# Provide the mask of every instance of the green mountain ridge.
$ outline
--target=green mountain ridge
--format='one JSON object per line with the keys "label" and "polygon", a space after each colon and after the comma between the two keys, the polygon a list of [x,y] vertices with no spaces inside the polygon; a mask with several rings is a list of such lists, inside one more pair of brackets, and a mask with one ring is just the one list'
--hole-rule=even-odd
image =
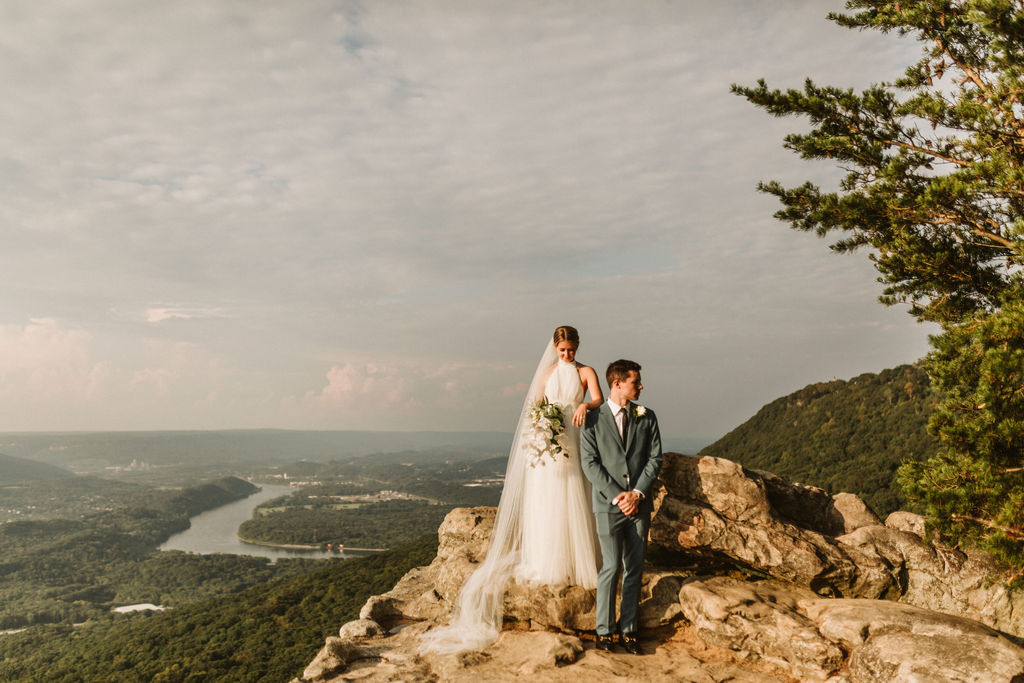
{"label": "green mountain ridge", "polygon": [[57,466],[25,459],[0,453],[0,485],[7,485],[18,484],[29,481],[41,481],[75,476],[72,472]]}
{"label": "green mountain ridge", "polygon": [[918,365],[903,365],[878,373],[866,373],[851,379],[816,383],[766,404],[751,418],[702,451],[701,455],[728,458],[752,469],[768,471],[789,480],[819,487],[832,493],[849,492],[859,495],[881,516],[905,507],[907,503],[895,479],[895,471],[903,460],[926,458],[935,452],[938,443],[927,433],[927,424],[938,400],[926,374]]}

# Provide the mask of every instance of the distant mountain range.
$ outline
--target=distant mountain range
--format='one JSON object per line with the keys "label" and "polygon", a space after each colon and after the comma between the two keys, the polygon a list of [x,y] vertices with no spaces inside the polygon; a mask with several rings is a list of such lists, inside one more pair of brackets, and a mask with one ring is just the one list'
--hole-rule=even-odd
{"label": "distant mountain range", "polygon": [[0,485],[20,484],[29,481],[41,481],[75,476],[71,472],[56,466],[7,455],[0,454]]}
{"label": "distant mountain range", "polygon": [[702,450],[700,454],[731,459],[749,468],[769,471],[790,480],[820,487],[834,493],[845,491],[859,495],[881,515],[906,506],[906,501],[894,479],[895,471],[903,460],[924,458],[934,453],[938,443],[925,431],[937,400],[926,373],[917,365],[903,365],[876,374],[867,373],[846,381],[838,380],[813,384],[767,404],[754,416],[716,442]]}
{"label": "distant mountain range", "polygon": [[100,473],[112,467],[137,468],[147,466],[190,468],[206,471],[213,464],[233,469],[282,464],[303,459],[326,462],[378,453],[444,451],[450,459],[460,452],[471,459],[506,453],[511,435],[499,432],[404,432],[267,430],[256,430],[46,433],[0,433],[0,452],[64,467],[79,473]]}
{"label": "distant mountain range", "polygon": [[[303,460],[323,463],[375,455],[383,462],[469,460],[507,456],[512,434],[504,432],[441,432],[317,431],[265,429],[258,430],[169,431],[48,433],[0,433],[0,452],[65,468],[78,473],[103,474],[106,470],[117,468],[137,470],[149,467],[174,467],[206,472],[213,465],[223,466],[228,471],[297,462]],[[665,449],[694,453],[714,439],[663,437]]]}

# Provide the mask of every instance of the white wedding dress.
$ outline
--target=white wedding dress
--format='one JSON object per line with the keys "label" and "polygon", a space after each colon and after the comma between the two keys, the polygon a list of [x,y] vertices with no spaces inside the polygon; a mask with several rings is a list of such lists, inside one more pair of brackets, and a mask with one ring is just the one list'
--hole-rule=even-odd
{"label": "white wedding dress", "polygon": [[567,457],[558,456],[554,461],[546,457],[538,464],[528,467],[525,472],[520,563],[514,576],[520,583],[559,585],[577,585],[595,589],[597,582],[597,565],[600,557],[592,508],[590,483],[583,474],[580,461],[580,429],[571,424],[572,414],[584,399],[584,391],[576,364],[559,361],[545,384],[544,394],[549,402],[561,404],[566,420],[565,430]]}
{"label": "white wedding dress", "polygon": [[[512,444],[501,498],[485,559],[465,583],[455,605],[450,623],[422,635],[420,653],[446,653],[483,649],[497,638],[502,626],[504,590],[510,580],[533,585],[579,585],[588,588],[596,587],[600,555],[591,503],[590,483],[583,475],[580,463],[579,430],[571,424],[572,414],[585,397],[577,365],[558,361],[552,344],[548,341],[526,397]],[[562,404],[566,420],[566,456],[531,466],[532,458],[527,444],[532,430],[529,407],[542,396],[546,396],[549,402]]]}

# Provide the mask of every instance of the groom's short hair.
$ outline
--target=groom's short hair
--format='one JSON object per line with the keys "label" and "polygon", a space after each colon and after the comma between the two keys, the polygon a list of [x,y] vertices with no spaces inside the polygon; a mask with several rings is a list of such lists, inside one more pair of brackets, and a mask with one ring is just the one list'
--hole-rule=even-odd
{"label": "groom's short hair", "polygon": [[625,381],[629,376],[629,372],[641,372],[641,365],[633,361],[624,359],[619,359],[609,364],[606,371],[606,379],[609,389],[612,387],[615,381]]}

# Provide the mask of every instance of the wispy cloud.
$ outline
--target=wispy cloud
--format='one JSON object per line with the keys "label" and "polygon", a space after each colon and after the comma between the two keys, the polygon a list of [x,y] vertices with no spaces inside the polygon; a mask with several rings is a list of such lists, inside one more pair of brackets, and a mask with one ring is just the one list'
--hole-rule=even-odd
{"label": "wispy cloud", "polygon": [[158,323],[173,319],[180,319],[184,320],[210,318],[222,318],[229,317],[227,313],[218,308],[192,307],[152,307],[145,310],[144,316],[147,322],[152,323]]}

